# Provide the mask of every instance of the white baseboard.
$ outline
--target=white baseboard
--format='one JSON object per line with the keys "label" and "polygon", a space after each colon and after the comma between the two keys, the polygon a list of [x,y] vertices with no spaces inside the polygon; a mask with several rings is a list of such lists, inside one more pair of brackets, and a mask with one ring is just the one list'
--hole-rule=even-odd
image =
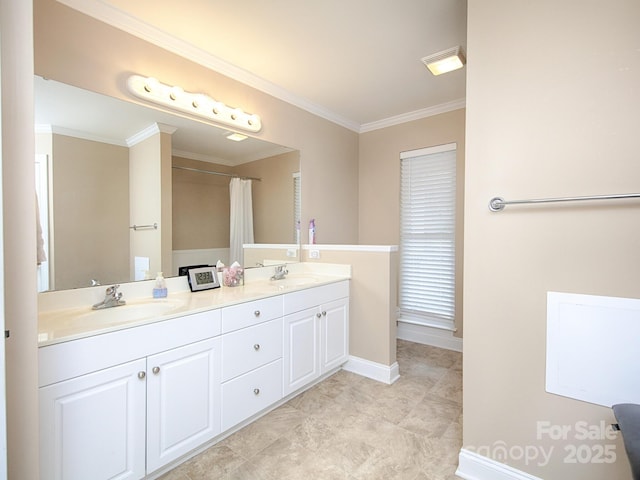
{"label": "white baseboard", "polygon": [[531,475],[499,462],[471,451],[463,448],[459,454],[459,465],[455,475],[466,480],[543,480],[538,477]]}
{"label": "white baseboard", "polygon": [[460,352],[463,352],[463,342],[462,338],[453,336],[453,332],[436,328],[426,326],[407,323],[400,320],[397,327],[397,338],[403,340],[414,342]]}
{"label": "white baseboard", "polygon": [[344,364],[342,368],[347,371],[358,374],[365,377],[388,384],[392,384],[400,377],[399,372],[399,367],[397,362],[389,366],[370,361],[365,359],[353,356],[349,356],[348,362]]}

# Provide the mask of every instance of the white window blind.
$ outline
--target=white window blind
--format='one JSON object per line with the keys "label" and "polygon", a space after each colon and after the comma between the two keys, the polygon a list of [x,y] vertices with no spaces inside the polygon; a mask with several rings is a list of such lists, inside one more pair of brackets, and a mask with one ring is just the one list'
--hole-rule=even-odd
{"label": "white window blind", "polygon": [[401,321],[454,330],[455,312],[455,242],[456,180],[456,144],[450,144],[441,146],[401,153],[401,222],[399,304]]}

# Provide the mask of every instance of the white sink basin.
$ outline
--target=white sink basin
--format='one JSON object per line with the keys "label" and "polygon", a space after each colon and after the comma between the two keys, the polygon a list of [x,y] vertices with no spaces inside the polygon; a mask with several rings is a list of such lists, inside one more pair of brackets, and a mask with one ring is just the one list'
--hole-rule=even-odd
{"label": "white sink basin", "polygon": [[83,325],[83,324],[101,326],[124,323],[161,316],[180,311],[184,306],[184,302],[167,299],[155,299],[157,300],[127,304],[120,306],[96,310],[91,309],[74,311],[61,314],[54,320],[58,325],[68,327]]}

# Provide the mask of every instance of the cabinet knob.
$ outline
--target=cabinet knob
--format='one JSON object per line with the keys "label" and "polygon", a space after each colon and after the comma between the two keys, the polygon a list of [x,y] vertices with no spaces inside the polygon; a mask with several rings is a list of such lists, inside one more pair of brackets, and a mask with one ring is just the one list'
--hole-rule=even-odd
{"label": "cabinet knob", "polygon": [[260,350],[261,346],[260,348],[260,344],[254,344],[253,348],[257,351]]}
{"label": "cabinet knob", "polygon": [[255,310],[254,312],[254,316],[259,317],[261,313],[260,310]]}
{"label": "cabinet knob", "polygon": [[327,314],[327,312],[326,311],[322,311],[322,316],[326,316]]}
{"label": "cabinet knob", "polygon": [[259,388],[255,388],[253,391],[253,392],[255,395],[259,395],[260,394],[260,390]]}
{"label": "cabinet knob", "polygon": [[144,379],[146,376],[146,372],[142,371],[139,371],[137,376],[138,376],[139,379]]}
{"label": "cabinet knob", "polygon": [[160,367],[156,366],[154,367],[153,367],[152,371],[154,374],[158,374],[160,371]]}
{"label": "cabinet knob", "polygon": [[319,311],[316,315],[317,318],[321,318],[322,315]]}

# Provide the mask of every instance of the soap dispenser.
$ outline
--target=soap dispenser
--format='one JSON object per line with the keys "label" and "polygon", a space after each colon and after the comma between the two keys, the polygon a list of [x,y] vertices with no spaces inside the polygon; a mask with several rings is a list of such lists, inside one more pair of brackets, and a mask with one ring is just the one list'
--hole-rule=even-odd
{"label": "soap dispenser", "polygon": [[153,291],[153,298],[167,298],[167,290],[165,278],[163,276],[163,272],[158,272],[156,277],[154,286]]}
{"label": "soap dispenser", "polygon": [[316,242],[316,232],[315,219],[311,219],[309,223],[309,244],[315,244]]}

